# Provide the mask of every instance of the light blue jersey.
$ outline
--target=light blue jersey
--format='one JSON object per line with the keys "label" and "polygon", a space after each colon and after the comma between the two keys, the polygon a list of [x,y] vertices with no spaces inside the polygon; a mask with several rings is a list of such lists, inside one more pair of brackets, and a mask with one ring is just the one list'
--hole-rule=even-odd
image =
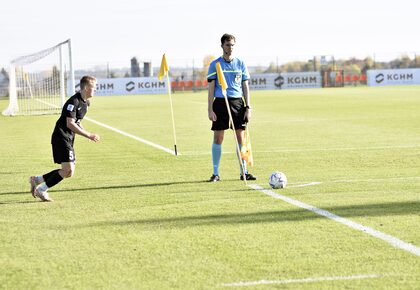
{"label": "light blue jersey", "polygon": [[226,80],[228,88],[227,89],[227,97],[232,98],[241,98],[243,95],[242,86],[242,82],[251,79],[247,68],[243,61],[235,57],[232,61],[228,62],[221,56],[210,64],[207,78],[210,83],[211,79],[216,81],[215,92],[215,98],[223,98],[222,90],[217,80],[216,65],[219,61]]}

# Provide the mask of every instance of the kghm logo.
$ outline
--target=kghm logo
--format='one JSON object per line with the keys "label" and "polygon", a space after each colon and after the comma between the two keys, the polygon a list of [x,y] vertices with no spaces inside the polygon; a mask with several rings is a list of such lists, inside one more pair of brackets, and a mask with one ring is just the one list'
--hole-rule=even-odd
{"label": "kghm logo", "polygon": [[385,74],[381,73],[377,75],[376,75],[375,79],[377,84],[381,83],[386,80],[387,81],[391,82],[396,81],[409,81],[414,80],[414,75],[411,73],[393,73]]}
{"label": "kghm logo", "polygon": [[96,89],[100,91],[103,90],[113,90],[114,88],[114,84],[110,83],[97,83],[96,88]]}
{"label": "kghm logo", "polygon": [[375,79],[378,84],[384,81],[384,74],[380,73],[381,74],[376,75]]}
{"label": "kghm logo", "polygon": [[315,76],[311,76],[307,77],[289,77],[287,78],[288,84],[310,84],[317,83],[317,77]]}
{"label": "kghm logo", "polygon": [[139,89],[150,89],[165,88],[165,82],[138,82],[137,86],[138,86]]}
{"label": "kghm logo", "polygon": [[[97,83],[96,86],[96,90],[98,91],[102,91],[113,90],[114,88],[114,84],[112,83]],[[75,87],[75,90],[78,91],[80,90],[80,83],[77,83]]]}
{"label": "kghm logo", "polygon": [[264,78],[251,78],[249,82],[249,84],[254,86],[256,85],[260,85],[258,86],[264,85],[264,87],[267,83],[267,80]]}
{"label": "kghm logo", "polygon": [[135,88],[135,83],[132,81],[131,81],[127,83],[126,85],[126,89],[129,93],[130,92]]}
{"label": "kghm logo", "polygon": [[126,84],[126,91],[130,92],[136,88],[141,90],[148,89],[152,89],[165,88],[165,82],[136,82],[138,83],[131,81]]}
{"label": "kghm logo", "polygon": [[387,80],[391,81],[404,80],[413,80],[414,78],[413,74],[412,73],[402,74],[404,73],[399,74],[395,73],[397,74],[388,74],[387,76]]}
{"label": "kghm logo", "polygon": [[284,77],[282,76],[278,76],[274,81],[275,86],[279,88],[281,88],[281,87],[284,83]]}

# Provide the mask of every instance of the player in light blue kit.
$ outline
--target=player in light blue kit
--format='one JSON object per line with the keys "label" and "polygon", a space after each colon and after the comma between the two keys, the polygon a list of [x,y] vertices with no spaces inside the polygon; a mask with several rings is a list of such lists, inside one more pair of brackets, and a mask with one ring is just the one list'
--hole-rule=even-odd
{"label": "player in light blue kit", "polygon": [[[215,182],[220,181],[219,168],[222,151],[222,145],[224,137],[224,130],[229,129],[229,116],[221,87],[217,81],[216,64],[219,61],[228,86],[227,95],[238,142],[240,147],[243,141],[246,126],[251,118],[251,111],[249,87],[248,81],[250,76],[246,66],[242,60],[233,56],[233,50],[236,40],[234,36],[229,34],[224,34],[221,39],[221,46],[224,54],[210,64],[207,77],[209,86],[208,91],[208,117],[212,124],[211,129],[214,133],[212,148],[213,174],[210,178],[209,182]],[[240,179],[252,180],[256,180],[256,177],[246,171],[246,161],[243,162],[244,173],[240,167]]]}

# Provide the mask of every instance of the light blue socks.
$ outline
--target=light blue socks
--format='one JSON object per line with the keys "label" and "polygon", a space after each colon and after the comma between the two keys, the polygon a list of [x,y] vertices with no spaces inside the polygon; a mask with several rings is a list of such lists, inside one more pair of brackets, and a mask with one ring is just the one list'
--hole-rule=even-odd
{"label": "light blue socks", "polygon": [[212,154],[213,170],[213,174],[215,175],[219,175],[219,167],[221,158],[222,150],[222,145],[213,143],[212,146]]}
{"label": "light blue socks", "polygon": [[[243,169],[245,170],[245,174],[249,173],[247,171],[247,162],[244,160],[242,160]],[[240,166],[240,174],[243,175],[242,168],[242,166]],[[242,146],[242,144],[239,144],[239,149],[241,152]]]}

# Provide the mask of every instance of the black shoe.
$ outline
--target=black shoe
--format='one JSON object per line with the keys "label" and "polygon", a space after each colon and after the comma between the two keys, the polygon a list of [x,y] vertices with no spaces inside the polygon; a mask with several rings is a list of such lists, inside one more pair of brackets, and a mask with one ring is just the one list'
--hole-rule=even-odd
{"label": "black shoe", "polygon": [[213,174],[208,181],[211,182],[216,182],[220,181],[220,179],[219,175],[215,175]]}
{"label": "black shoe", "polygon": [[[249,173],[247,173],[245,174],[246,180],[257,180],[257,178],[251,174]],[[243,175],[241,175],[240,178],[240,180],[244,180]]]}

